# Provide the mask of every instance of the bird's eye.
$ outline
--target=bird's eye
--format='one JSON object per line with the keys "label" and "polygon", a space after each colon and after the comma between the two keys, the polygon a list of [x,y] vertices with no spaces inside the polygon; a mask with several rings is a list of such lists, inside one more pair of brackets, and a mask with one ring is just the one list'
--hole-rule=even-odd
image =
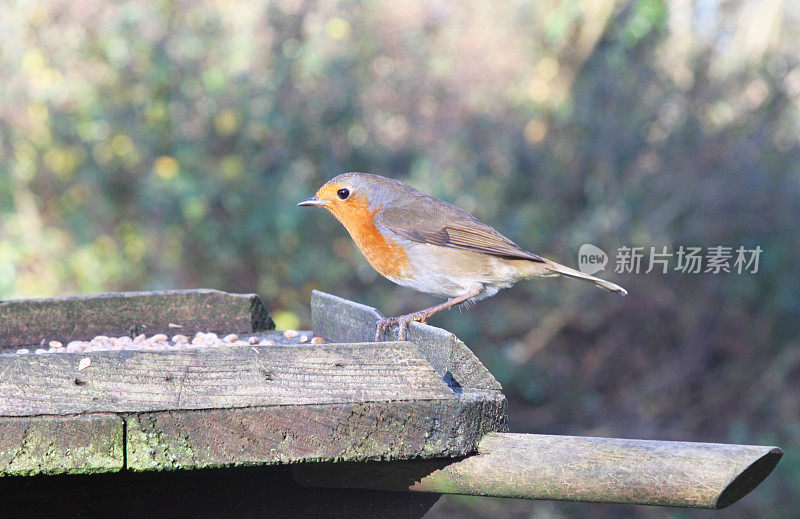
{"label": "bird's eye", "polygon": [[347,199],[350,193],[348,189],[344,188],[337,191],[337,195],[340,199],[344,200]]}

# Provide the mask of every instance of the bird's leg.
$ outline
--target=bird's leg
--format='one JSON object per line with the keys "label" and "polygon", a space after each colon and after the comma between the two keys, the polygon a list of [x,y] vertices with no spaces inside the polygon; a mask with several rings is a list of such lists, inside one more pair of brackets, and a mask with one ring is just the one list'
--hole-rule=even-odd
{"label": "bird's leg", "polygon": [[376,331],[375,342],[380,342],[385,331],[395,325],[399,326],[399,340],[403,341],[406,340],[406,333],[409,323],[416,321],[425,322],[433,315],[438,312],[464,302],[480,294],[484,287],[481,285],[471,291],[429,308],[396,317],[384,318],[377,321],[376,325],[377,329]]}

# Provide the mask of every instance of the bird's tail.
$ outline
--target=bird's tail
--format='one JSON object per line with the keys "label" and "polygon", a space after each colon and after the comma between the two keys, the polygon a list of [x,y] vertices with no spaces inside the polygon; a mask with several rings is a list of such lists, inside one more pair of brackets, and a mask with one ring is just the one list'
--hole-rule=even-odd
{"label": "bird's tail", "polygon": [[543,268],[555,274],[589,281],[602,288],[621,295],[625,297],[628,293],[625,289],[620,286],[605,280],[583,273],[579,271],[549,260],[544,260]]}

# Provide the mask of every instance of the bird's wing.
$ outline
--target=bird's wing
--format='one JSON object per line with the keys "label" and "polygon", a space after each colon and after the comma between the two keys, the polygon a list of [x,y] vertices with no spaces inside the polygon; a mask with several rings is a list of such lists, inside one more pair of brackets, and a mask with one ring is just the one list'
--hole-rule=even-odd
{"label": "bird's wing", "polygon": [[539,262],[545,262],[542,258],[523,249],[488,225],[478,220],[459,208],[430,196],[424,212],[407,206],[391,207],[379,211],[375,217],[384,227],[402,237],[420,243],[426,243],[446,247],[477,251],[487,254],[506,258],[523,259]]}

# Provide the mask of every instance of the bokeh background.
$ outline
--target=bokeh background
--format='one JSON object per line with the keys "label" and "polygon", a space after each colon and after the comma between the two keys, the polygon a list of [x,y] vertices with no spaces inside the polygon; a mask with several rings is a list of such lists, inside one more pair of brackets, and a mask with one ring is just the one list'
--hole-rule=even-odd
{"label": "bokeh background", "polygon": [[[463,337],[501,382],[509,398],[513,431],[779,445],[787,451],[777,470],[757,491],[723,513],[725,517],[789,517],[800,507],[800,240],[800,5],[785,0],[493,1],[243,1],[123,2],[10,0],[0,10],[0,299],[111,291],[206,287],[261,293],[282,328],[309,327],[309,294],[314,287],[378,307],[389,315],[433,304],[431,297],[396,287],[373,272],[335,220],[320,210],[294,207],[328,178],[350,169],[392,176],[463,207],[532,251],[574,266],[581,243],[594,243],[612,254],[619,246],[760,246],[763,250],[758,274],[605,274],[631,291],[624,300],[571,279],[525,282],[463,312],[451,311],[432,320]],[[718,514],[653,508],[445,497],[429,517],[710,517]]]}

